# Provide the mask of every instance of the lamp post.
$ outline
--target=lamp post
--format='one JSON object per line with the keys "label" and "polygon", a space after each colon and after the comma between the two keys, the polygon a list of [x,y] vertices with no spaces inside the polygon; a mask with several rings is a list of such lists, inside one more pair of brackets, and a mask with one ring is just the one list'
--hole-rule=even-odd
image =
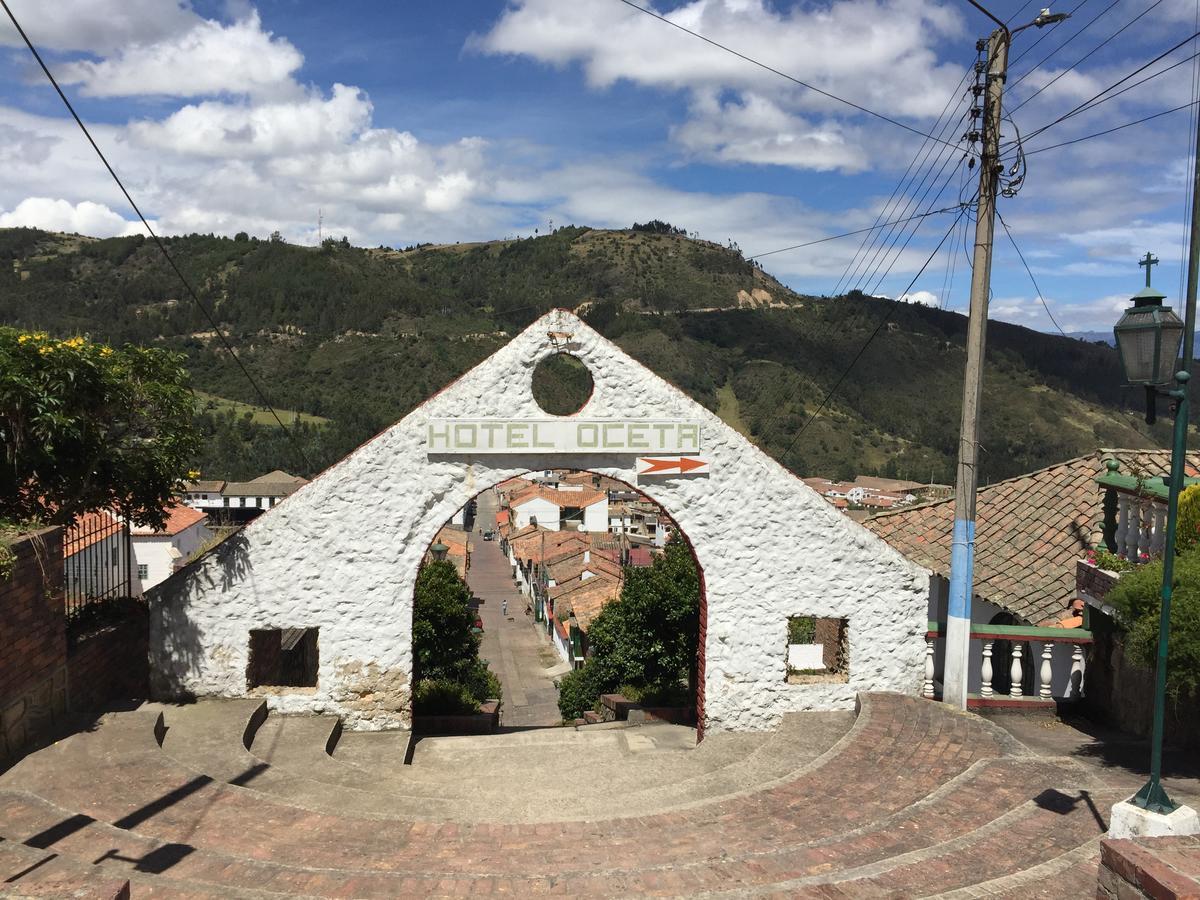
{"label": "lamp post", "polygon": [[444,561],[447,557],[449,547],[441,542],[436,542],[430,548],[430,553],[435,561]]}
{"label": "lamp post", "polygon": [[[1177,388],[1164,390],[1178,362],[1180,346],[1188,327],[1194,327],[1196,294],[1189,290],[1186,326],[1173,311],[1162,306],[1164,295],[1150,287],[1150,254],[1146,254],[1147,286],[1132,298],[1134,306],[1127,309],[1114,329],[1119,357],[1126,383],[1145,387],[1147,407],[1146,422],[1154,422],[1157,397],[1161,395],[1173,399],[1175,415],[1170,474],[1165,480],[1168,487],[1168,506],[1163,558],[1160,617],[1156,667],[1150,774],[1148,782],[1130,799],[1113,805],[1109,836],[1120,837],[1143,835],[1192,833],[1200,829],[1200,821],[1195,812],[1172,801],[1161,784],[1162,753],[1166,684],[1166,672],[1173,579],[1178,500],[1183,485],[1188,421],[1188,384],[1190,372],[1182,369],[1174,372]],[[1186,342],[1183,366],[1190,369],[1191,340]]]}

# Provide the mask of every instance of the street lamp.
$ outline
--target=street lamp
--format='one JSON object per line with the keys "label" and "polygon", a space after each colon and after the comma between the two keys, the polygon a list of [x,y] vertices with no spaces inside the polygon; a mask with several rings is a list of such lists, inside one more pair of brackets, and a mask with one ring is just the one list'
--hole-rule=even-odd
{"label": "street lamp", "polygon": [[1170,382],[1174,374],[1184,331],[1184,324],[1171,309],[1162,305],[1165,295],[1148,285],[1132,297],[1133,306],[1126,310],[1114,329],[1119,358],[1126,383],[1145,386],[1147,403],[1146,422],[1152,424],[1156,417],[1156,397],[1160,392],[1159,386]]}
{"label": "street lamp", "polygon": [[437,542],[430,547],[430,551],[435,561],[443,561],[446,559],[449,547],[441,542]]}
{"label": "street lamp", "polygon": [[[1111,837],[1195,832],[1200,827],[1195,812],[1170,800],[1161,783],[1162,753],[1166,684],[1166,671],[1179,493],[1183,487],[1188,419],[1188,371],[1174,371],[1177,388],[1164,390],[1173,370],[1178,369],[1179,349],[1187,327],[1172,310],[1162,307],[1164,295],[1150,287],[1148,265],[1146,287],[1133,297],[1134,306],[1126,310],[1114,331],[1125,382],[1146,388],[1147,422],[1154,422],[1156,398],[1163,394],[1176,402],[1170,476],[1166,479],[1168,488],[1168,507],[1163,556],[1163,574],[1160,594],[1161,602],[1156,668],[1150,774],[1149,780],[1133,797],[1114,806],[1109,831]],[[1195,321],[1195,294],[1189,291],[1187,316],[1189,324]],[[1191,340],[1187,342],[1184,365],[1190,367]]]}

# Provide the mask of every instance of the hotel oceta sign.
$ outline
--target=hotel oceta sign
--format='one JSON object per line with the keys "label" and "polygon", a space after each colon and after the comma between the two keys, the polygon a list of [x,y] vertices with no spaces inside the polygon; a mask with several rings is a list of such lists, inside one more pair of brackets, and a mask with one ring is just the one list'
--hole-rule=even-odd
{"label": "hotel oceta sign", "polygon": [[684,420],[628,419],[581,420],[569,419],[469,419],[450,418],[429,420],[427,434],[427,449],[429,454],[565,454],[569,453],[656,454],[693,454],[701,451],[701,427],[698,421]]}

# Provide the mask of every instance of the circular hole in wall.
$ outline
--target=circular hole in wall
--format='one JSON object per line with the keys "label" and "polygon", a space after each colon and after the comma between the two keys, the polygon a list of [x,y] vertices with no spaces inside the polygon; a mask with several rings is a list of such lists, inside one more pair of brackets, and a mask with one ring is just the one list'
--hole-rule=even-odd
{"label": "circular hole in wall", "polygon": [[551,415],[563,416],[575,414],[585,405],[592,393],[594,385],[590,372],[584,363],[570,354],[559,353],[541,360],[535,368],[532,377],[532,390],[535,401],[542,410]]}

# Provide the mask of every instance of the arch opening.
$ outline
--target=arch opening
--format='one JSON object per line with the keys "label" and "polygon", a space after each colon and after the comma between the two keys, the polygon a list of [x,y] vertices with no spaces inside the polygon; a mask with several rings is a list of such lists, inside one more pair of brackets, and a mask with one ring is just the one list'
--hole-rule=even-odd
{"label": "arch opening", "polygon": [[[587,470],[562,468],[529,471],[481,490],[439,528],[421,561],[413,599],[413,728],[417,734],[443,733],[440,717],[468,712],[474,703],[486,715],[493,714],[491,700],[502,700],[491,728],[555,727],[585,722],[651,718],[691,727],[703,722],[704,649],[703,634],[707,614],[702,571],[688,537],[661,505],[625,481]],[[467,676],[456,690],[445,673],[431,668],[428,643],[435,633],[426,620],[444,602],[427,594],[433,580],[464,605],[471,625],[475,663],[462,664]],[[500,697],[484,697],[478,689],[489,680],[500,683]],[[472,727],[482,730],[490,726],[479,720]],[[455,575],[461,587],[448,587]]]}

